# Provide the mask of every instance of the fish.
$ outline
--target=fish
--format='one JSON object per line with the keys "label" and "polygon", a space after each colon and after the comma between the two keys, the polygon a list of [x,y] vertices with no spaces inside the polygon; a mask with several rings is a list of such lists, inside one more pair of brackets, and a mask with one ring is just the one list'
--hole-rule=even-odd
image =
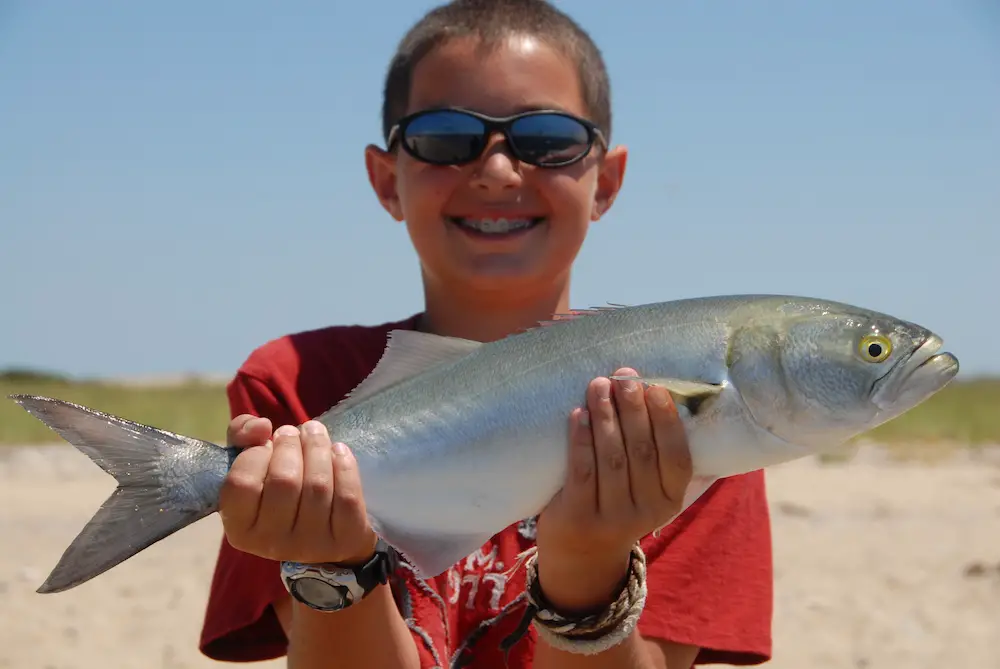
{"label": "fish", "polygon": [[[537,515],[564,485],[570,412],[584,404],[588,382],[624,367],[637,370],[636,382],[669,390],[687,433],[695,492],[684,497],[682,512],[716,480],[769,467],[829,450],[913,408],[945,387],[959,372],[959,363],[937,334],[917,324],[860,307],[818,298],[762,294],[700,297],[632,306],[608,305],[568,313],[487,343],[408,330],[392,330],[374,371],[341,401],[318,417],[334,440],[348,444],[356,458],[372,529],[424,578],[436,576],[472,553],[507,526]],[[117,487],[67,548],[37,592],[54,593],[77,587],[189,525],[218,511],[220,488],[240,449],[185,436],[57,399],[20,393],[10,397],[117,480]]]}

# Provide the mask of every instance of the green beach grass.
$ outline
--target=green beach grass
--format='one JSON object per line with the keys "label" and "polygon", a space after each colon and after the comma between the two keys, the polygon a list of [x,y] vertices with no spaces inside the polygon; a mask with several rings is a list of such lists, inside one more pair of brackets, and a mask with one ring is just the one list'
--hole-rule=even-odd
{"label": "green beach grass", "polygon": [[[27,445],[64,442],[40,422],[26,413],[6,396],[16,393],[29,393],[59,398],[184,435],[215,441],[223,440],[229,416],[224,384],[210,381],[188,381],[179,383],[147,386],[101,381],[72,380],[28,371],[0,373],[0,445]],[[888,444],[916,443],[979,446],[1000,443],[1000,377],[955,381],[941,392],[913,410],[865,435],[864,440]]]}
{"label": "green beach grass", "polygon": [[229,414],[225,385],[221,383],[195,380],[180,383],[142,385],[101,380],[74,380],[26,372],[0,373],[0,446],[65,443],[60,437],[10,399],[8,395],[21,393],[47,396],[68,401],[183,435],[224,443]]}

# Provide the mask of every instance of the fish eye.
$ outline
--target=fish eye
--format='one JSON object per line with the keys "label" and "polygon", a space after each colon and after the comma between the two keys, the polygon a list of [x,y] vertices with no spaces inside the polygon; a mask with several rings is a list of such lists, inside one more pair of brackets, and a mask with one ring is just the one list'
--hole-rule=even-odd
{"label": "fish eye", "polygon": [[859,344],[859,353],[864,360],[874,363],[879,363],[885,360],[891,355],[892,349],[892,342],[886,337],[881,335],[873,334],[862,338]]}

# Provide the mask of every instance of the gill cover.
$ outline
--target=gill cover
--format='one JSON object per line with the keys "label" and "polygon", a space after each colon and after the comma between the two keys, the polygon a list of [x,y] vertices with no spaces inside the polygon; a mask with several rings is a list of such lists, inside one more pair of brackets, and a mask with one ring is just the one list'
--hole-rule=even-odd
{"label": "gill cover", "polygon": [[753,322],[736,328],[731,339],[729,357],[730,377],[758,425],[782,440],[805,447],[818,448],[838,445],[864,431],[875,422],[880,409],[871,401],[871,392],[876,381],[891,372],[893,365],[913,347],[912,338],[855,316],[819,314],[791,318],[770,323]]}

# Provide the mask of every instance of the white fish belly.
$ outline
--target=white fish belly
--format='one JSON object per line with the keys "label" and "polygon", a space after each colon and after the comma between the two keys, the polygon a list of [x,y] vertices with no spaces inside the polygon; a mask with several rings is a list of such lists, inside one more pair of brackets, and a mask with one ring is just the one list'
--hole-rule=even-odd
{"label": "white fish belly", "polygon": [[568,414],[574,404],[568,397],[562,401],[540,401],[528,409],[522,401],[503,402],[489,409],[465,403],[441,408],[433,416],[423,415],[418,420],[402,420],[394,437],[405,445],[358,458],[367,506],[371,517],[408,533],[425,534],[491,534],[540,511],[562,485],[565,479]]}

